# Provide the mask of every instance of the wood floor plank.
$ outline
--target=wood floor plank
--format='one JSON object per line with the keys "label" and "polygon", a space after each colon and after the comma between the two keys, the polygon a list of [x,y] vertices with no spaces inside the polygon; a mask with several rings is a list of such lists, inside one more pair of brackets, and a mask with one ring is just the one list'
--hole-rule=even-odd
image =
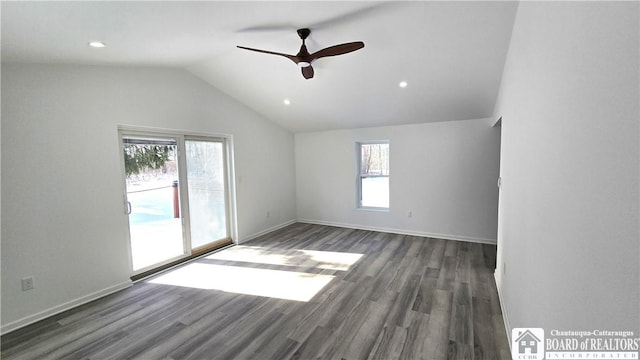
{"label": "wood floor plank", "polygon": [[325,339],[327,339],[331,334],[330,330],[326,328],[321,326],[317,326],[299,347],[298,347],[290,358],[291,359],[312,359],[319,358],[325,343]]}
{"label": "wood floor plank", "polygon": [[407,313],[412,310],[412,305],[415,301],[417,295],[419,291],[420,280],[420,276],[415,274],[410,276],[407,282],[398,293],[397,299],[393,304],[389,312],[388,323],[391,324],[402,327],[408,326],[408,322]]}
{"label": "wood floor plank", "polygon": [[301,343],[305,341],[318,324],[327,324],[331,319],[338,315],[341,306],[347,297],[353,293],[357,285],[349,282],[344,282],[340,287],[340,291],[334,292],[331,297],[322,303],[305,311],[301,311],[297,315],[300,319],[292,331],[286,333],[287,337]]}
{"label": "wood floor plank", "polygon": [[498,358],[496,346],[493,335],[492,337],[493,328],[491,320],[492,316],[490,300],[474,297],[472,301],[473,312],[474,358],[478,360]]}
{"label": "wood floor plank", "polygon": [[471,262],[470,255],[469,251],[461,249],[458,254],[456,258],[456,282],[470,283],[471,277]]}
{"label": "wood floor plank", "polygon": [[299,343],[298,342],[288,338],[285,338],[283,342],[272,343],[271,344],[278,345],[275,352],[265,351],[259,351],[255,353],[255,359],[289,359],[293,358],[293,355],[299,347]]}
{"label": "wood floor plank", "polygon": [[344,352],[363,324],[372,307],[370,301],[366,300],[358,303],[356,307],[349,314],[343,314],[342,319],[326,325],[325,327],[332,333],[324,342],[323,346],[319,355],[323,358],[342,358],[341,354]]}
{"label": "wood floor plank", "polygon": [[209,340],[206,345],[197,352],[192,353],[190,357],[183,358],[186,360],[191,359],[201,359],[210,357],[213,354],[222,359],[236,359],[238,354],[256,338],[261,334],[266,331],[266,329],[284,315],[278,312],[269,312],[258,315],[253,315],[251,320],[244,323],[239,323],[232,329],[228,333],[217,336],[215,341]]}
{"label": "wood floor plank", "polygon": [[[192,263],[213,264],[220,272],[209,276],[228,278],[232,269],[246,268],[257,272],[278,270],[312,281],[320,275],[332,277],[309,301],[297,301],[236,293],[222,289],[167,285],[152,281],[160,276],[137,283],[132,287],[2,336],[0,356],[4,359],[141,359],[145,360],[164,359],[384,359],[510,359],[509,348],[493,274],[495,266],[495,246],[405,235],[300,223],[295,223],[242,244],[267,256],[284,259],[283,263],[228,257],[204,257]],[[309,255],[308,250],[329,252],[338,258],[340,253],[361,254],[356,263],[340,268],[331,267],[332,259],[319,260]],[[288,292],[299,290],[292,285]]]}
{"label": "wood floor plank", "polygon": [[[290,314],[280,313],[283,316],[277,316],[274,321],[263,328],[261,332],[254,337],[250,338],[243,336],[242,338],[250,340],[244,344],[244,348],[240,349],[238,353],[234,355],[234,358],[239,359],[251,359],[255,358],[260,359],[268,358],[269,359],[274,358],[273,354],[277,353],[280,346],[283,331],[292,327],[293,322],[291,320]],[[294,351],[298,343],[295,341],[296,345],[289,350]],[[277,348],[272,345],[277,345]]]}
{"label": "wood floor plank", "polygon": [[405,329],[394,325],[389,325],[384,327],[382,332],[380,334],[380,341],[376,344],[375,349],[368,358],[370,360],[386,360],[397,359],[400,357],[405,340],[407,335]]}
{"label": "wood floor plank", "polygon": [[163,344],[168,340],[181,333],[186,327],[183,323],[168,323],[149,330],[144,336],[136,336],[135,342],[127,338],[123,338],[113,344],[115,346],[102,348],[101,351],[90,351],[91,359],[100,360],[115,360],[119,358],[120,354],[126,353],[128,358],[144,358],[140,356],[148,349],[157,347]]}
{"label": "wood floor plank", "polygon": [[452,293],[448,291],[436,289],[434,292],[434,298],[432,308],[427,326],[427,336],[422,341],[421,348],[428,351],[429,356],[435,359],[446,359],[448,352],[450,319],[452,304]]}
{"label": "wood floor plank", "polygon": [[433,294],[436,288],[437,283],[437,279],[427,277],[423,276],[421,283],[411,308],[414,311],[420,312],[428,315],[431,311],[432,302],[433,298]]}
{"label": "wood floor plank", "polygon": [[454,286],[452,305],[450,320],[450,326],[449,339],[454,341],[458,344],[472,344],[473,336],[472,296],[469,284],[461,282],[456,282]]}
{"label": "wood floor plank", "polygon": [[371,353],[376,341],[376,337],[383,325],[387,314],[387,307],[378,303],[367,300],[367,313],[364,317],[362,325],[356,332],[349,343],[343,351],[341,358],[348,359],[365,359]]}
{"label": "wood floor plank", "polygon": [[426,354],[421,347],[421,339],[424,339],[428,335],[426,334],[429,317],[430,315],[418,312],[412,311],[408,314],[411,323],[405,328],[406,332],[405,340],[401,351],[398,358],[409,360],[424,358]]}
{"label": "wood floor plank", "polygon": [[440,290],[452,291],[453,289],[454,281],[456,277],[456,270],[457,258],[454,256],[445,256],[442,264],[442,268],[440,269],[439,276],[436,288]]}
{"label": "wood floor plank", "polygon": [[432,268],[439,269],[442,267],[442,263],[444,259],[447,242],[446,240],[438,239],[432,239],[433,249],[427,263],[427,267]]}

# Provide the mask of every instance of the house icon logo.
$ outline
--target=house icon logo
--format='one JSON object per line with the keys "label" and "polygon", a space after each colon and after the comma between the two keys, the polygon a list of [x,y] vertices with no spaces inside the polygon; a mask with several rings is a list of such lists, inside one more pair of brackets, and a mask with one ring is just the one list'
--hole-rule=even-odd
{"label": "house icon logo", "polygon": [[512,341],[511,351],[513,360],[540,360],[544,359],[545,352],[544,349],[544,330],[541,328],[513,328],[511,337]]}

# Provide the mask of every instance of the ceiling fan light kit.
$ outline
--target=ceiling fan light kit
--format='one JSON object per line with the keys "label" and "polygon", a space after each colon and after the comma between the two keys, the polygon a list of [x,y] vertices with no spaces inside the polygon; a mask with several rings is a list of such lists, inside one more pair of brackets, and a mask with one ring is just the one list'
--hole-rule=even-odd
{"label": "ceiling fan light kit", "polygon": [[305,79],[309,79],[313,78],[314,74],[312,63],[316,60],[323,57],[335,56],[344,54],[358,50],[364,47],[364,43],[362,41],[346,43],[333,46],[320,50],[312,54],[309,53],[306,47],[305,41],[312,31],[307,28],[297,29],[297,32],[302,41],[302,44],[299,51],[296,55],[293,55],[245,47],[241,46],[237,46],[238,48],[267,54],[282,56],[291,60],[301,68],[302,75]]}

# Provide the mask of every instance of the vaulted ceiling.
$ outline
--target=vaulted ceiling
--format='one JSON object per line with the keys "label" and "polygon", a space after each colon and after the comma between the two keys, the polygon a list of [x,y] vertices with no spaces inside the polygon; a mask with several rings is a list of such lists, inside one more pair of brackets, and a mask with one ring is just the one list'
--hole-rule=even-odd
{"label": "vaulted ceiling", "polygon": [[[2,27],[2,62],[19,62],[168,67],[183,68],[271,120],[294,132],[484,118],[491,116],[497,95],[518,2],[508,1],[484,2],[417,2],[284,2],[278,1],[234,2],[11,2],[3,1],[1,5]],[[345,42],[364,41],[365,48],[345,55],[320,59],[313,63],[315,78],[305,80],[296,65],[286,58],[238,49],[238,45],[296,55],[301,43],[295,30],[307,26],[312,32],[306,43],[310,52]],[[102,40],[107,46],[100,49],[89,48],[88,41]],[[405,89],[398,86],[401,81],[407,81]]]}

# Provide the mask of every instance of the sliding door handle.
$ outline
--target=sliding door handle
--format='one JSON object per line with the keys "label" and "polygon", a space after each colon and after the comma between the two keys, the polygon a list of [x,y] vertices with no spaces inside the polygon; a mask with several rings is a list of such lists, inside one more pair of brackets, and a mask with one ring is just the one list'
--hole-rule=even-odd
{"label": "sliding door handle", "polygon": [[132,210],[132,207],[130,202],[128,201],[126,201],[126,205],[125,212],[126,215],[130,215]]}

